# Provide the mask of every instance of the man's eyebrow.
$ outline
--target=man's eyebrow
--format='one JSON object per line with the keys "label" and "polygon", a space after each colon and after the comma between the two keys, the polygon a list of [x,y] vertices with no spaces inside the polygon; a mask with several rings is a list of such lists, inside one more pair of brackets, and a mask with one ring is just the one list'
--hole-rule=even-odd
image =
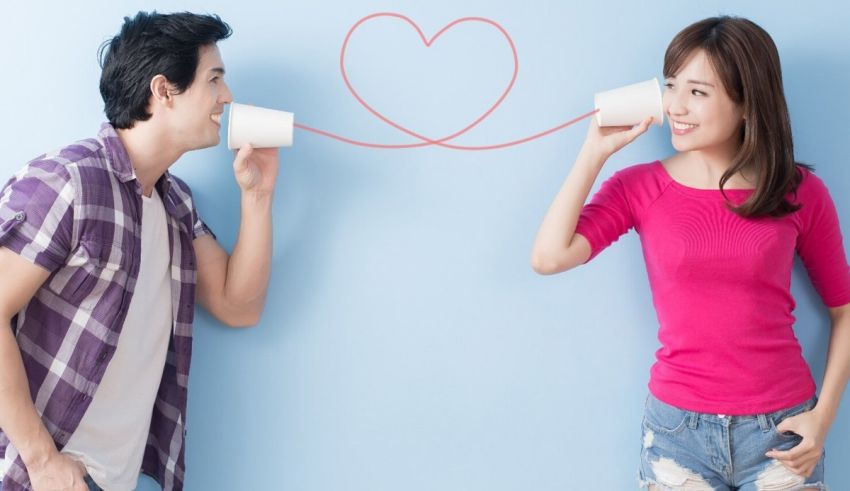
{"label": "man's eyebrow", "polygon": [[221,67],[215,67],[208,70],[211,72],[216,73],[220,75],[224,75],[225,73],[225,69]]}

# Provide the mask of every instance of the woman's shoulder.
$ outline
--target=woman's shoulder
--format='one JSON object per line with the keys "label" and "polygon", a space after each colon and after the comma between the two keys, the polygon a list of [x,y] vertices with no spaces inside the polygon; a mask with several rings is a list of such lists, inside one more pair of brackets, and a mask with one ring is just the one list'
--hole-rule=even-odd
{"label": "woman's shoulder", "polygon": [[800,180],[797,186],[795,193],[798,201],[807,201],[812,199],[816,199],[830,196],[826,185],[822,179],[816,175],[811,167],[800,164],[796,164],[796,170],[800,175]]}
{"label": "woman's shoulder", "polygon": [[789,193],[787,199],[789,202],[799,206],[799,210],[793,215],[805,221],[811,220],[834,208],[835,206],[826,183],[818,176],[814,172],[811,167],[798,164],[797,171],[800,175],[800,180],[795,191]]}
{"label": "woman's shoulder", "polygon": [[614,190],[625,198],[635,212],[645,209],[658,199],[670,185],[671,179],[664,169],[660,161],[656,161],[633,164],[615,172],[608,181],[608,189]]}
{"label": "woman's shoulder", "polygon": [[614,173],[619,179],[632,182],[639,182],[643,181],[652,182],[661,179],[662,181],[666,173],[661,161],[655,159],[655,161],[633,164],[619,170]]}
{"label": "woman's shoulder", "polygon": [[617,171],[613,174],[612,178],[620,181],[625,188],[633,193],[645,193],[656,194],[662,191],[670,184],[671,178],[660,161],[656,160],[650,162],[638,163],[630,165]]}

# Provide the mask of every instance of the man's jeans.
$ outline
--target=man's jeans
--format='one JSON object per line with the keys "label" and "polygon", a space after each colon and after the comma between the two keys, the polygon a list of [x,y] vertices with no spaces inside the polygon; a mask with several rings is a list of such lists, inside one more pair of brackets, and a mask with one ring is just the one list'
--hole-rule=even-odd
{"label": "man's jeans", "polygon": [[[85,479],[85,481],[90,491],[103,491],[91,478],[91,477],[87,475]],[[0,481],[0,491],[2,491],[3,488],[2,481]]]}
{"label": "man's jeans", "polygon": [[103,491],[92,479],[89,475],[86,475],[85,481],[88,486],[89,490],[90,491]]}

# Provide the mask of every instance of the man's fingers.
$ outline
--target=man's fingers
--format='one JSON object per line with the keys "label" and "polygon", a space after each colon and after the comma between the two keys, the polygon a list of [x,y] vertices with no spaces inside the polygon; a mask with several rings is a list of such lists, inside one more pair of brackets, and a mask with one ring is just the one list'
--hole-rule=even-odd
{"label": "man's fingers", "polygon": [[238,151],[235,158],[234,163],[234,169],[238,171],[243,171],[247,164],[247,160],[253,151],[253,147],[249,144],[245,144]]}

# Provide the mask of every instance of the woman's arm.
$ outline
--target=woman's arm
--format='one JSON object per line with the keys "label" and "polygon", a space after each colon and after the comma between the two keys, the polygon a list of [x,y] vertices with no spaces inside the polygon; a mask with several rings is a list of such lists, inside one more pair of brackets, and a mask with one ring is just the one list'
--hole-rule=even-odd
{"label": "woman's arm", "polygon": [[580,153],[565,181],[550,206],[537,232],[531,256],[531,265],[536,272],[542,274],[552,274],[566,271],[587,261],[591,254],[591,246],[585,238],[575,232],[580,212],[605,160],[585,147]]}
{"label": "woman's arm", "polygon": [[828,351],[826,368],[817,406],[813,411],[818,412],[827,429],[832,425],[837,414],[840,401],[850,378],[850,304],[828,310],[832,321],[832,328]]}
{"label": "woman's arm", "polygon": [[791,471],[804,476],[810,476],[822,455],[827,434],[836,417],[840,401],[845,388],[850,380],[850,303],[843,306],[829,309],[832,325],[826,368],[818,402],[815,408],[810,411],[785,420],[776,428],[781,432],[791,431],[803,437],[801,444],[787,451],[770,451],[765,455],[780,461]]}
{"label": "woman's arm", "polygon": [[571,170],[545,216],[537,233],[531,255],[531,264],[534,270],[541,274],[553,274],[568,270],[587,261],[591,254],[591,247],[587,240],[575,232],[581,210],[602,167],[610,156],[645,132],[652,121],[651,116],[635,127],[598,127],[595,120],[591,121],[586,140]]}

